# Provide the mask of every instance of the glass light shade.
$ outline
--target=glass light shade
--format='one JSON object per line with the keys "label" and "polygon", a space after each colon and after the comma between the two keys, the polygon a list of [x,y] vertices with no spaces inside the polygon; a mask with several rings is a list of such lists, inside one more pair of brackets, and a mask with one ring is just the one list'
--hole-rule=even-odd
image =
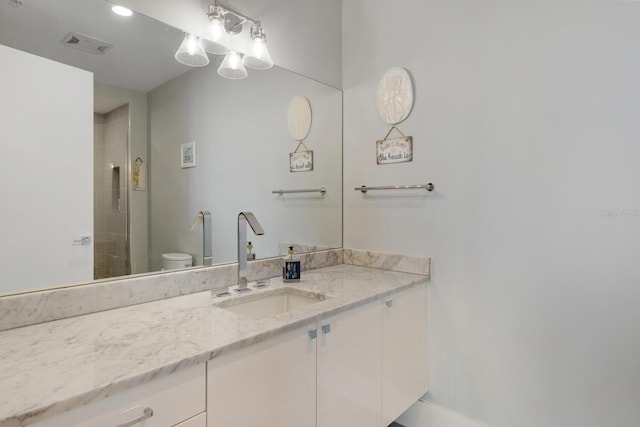
{"label": "glass light shade", "polygon": [[248,67],[256,69],[267,69],[272,68],[274,64],[266,46],[266,42],[264,38],[253,38],[253,39],[249,48],[243,59],[243,64]]}
{"label": "glass light shade", "polygon": [[223,61],[218,70],[218,74],[224,78],[233,79],[242,79],[247,78],[248,74],[243,64],[243,62],[239,54],[234,51],[230,51],[225,57]]}
{"label": "glass light shade", "polygon": [[179,62],[185,65],[195,67],[202,67],[209,64],[209,59],[205,51],[202,46],[200,38],[192,34],[186,34],[182,43],[175,55],[175,59]]}
{"label": "glass light shade", "polygon": [[132,10],[122,6],[116,5],[112,7],[112,11],[117,14],[121,16],[128,17],[132,16],[133,13]]}
{"label": "glass light shade", "polygon": [[229,42],[228,35],[225,28],[224,23],[224,18],[216,17],[211,19],[211,35],[212,37],[208,44],[208,48],[210,52],[214,54],[223,55],[229,53],[231,50],[229,46]]}

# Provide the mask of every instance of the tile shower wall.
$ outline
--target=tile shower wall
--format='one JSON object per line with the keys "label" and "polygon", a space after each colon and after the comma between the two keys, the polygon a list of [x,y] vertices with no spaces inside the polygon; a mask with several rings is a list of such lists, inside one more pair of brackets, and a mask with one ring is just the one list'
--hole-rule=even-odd
{"label": "tile shower wall", "polygon": [[104,144],[106,123],[106,116],[103,114],[94,114],[94,216],[94,278],[98,279],[106,277],[106,223],[105,188],[104,184],[105,178],[105,166],[106,168]]}
{"label": "tile shower wall", "polygon": [[94,215],[94,234],[95,238],[94,265],[94,279],[121,276],[130,273],[130,256],[128,244],[128,200],[127,196],[128,168],[128,144],[129,110],[127,104],[103,115],[95,114],[95,133],[94,184],[95,188]]}

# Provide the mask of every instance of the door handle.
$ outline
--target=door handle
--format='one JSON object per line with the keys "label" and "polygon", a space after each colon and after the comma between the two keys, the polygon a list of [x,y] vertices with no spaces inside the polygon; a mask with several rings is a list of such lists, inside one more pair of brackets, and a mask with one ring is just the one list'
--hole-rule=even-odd
{"label": "door handle", "polygon": [[80,245],[87,246],[91,244],[91,237],[89,236],[82,236],[81,238],[77,240],[73,240],[73,244],[76,245]]}

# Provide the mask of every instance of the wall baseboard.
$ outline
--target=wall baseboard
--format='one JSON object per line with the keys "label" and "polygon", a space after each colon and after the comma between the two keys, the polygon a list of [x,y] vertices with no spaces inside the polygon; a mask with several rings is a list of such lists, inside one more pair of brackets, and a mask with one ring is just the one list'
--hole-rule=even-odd
{"label": "wall baseboard", "polygon": [[476,421],[438,405],[432,403],[427,401],[418,401],[408,410],[404,414],[398,418],[397,422],[406,427],[490,427],[485,424]]}

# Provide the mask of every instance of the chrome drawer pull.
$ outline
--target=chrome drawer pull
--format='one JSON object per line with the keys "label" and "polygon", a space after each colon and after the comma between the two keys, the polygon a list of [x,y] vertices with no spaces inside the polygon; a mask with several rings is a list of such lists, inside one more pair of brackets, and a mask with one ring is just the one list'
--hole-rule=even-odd
{"label": "chrome drawer pull", "polygon": [[130,427],[142,422],[150,418],[154,415],[154,413],[152,409],[148,407],[146,407],[143,412],[143,415],[135,419],[130,421],[123,424],[118,425],[117,427]]}

